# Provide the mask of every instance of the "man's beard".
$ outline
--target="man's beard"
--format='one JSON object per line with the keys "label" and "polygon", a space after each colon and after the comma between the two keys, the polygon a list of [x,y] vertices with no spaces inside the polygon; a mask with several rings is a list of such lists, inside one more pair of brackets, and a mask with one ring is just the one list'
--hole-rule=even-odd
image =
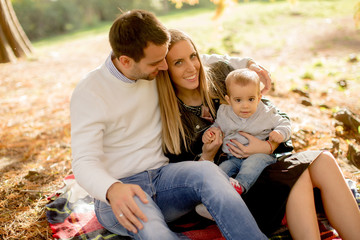
{"label": "man's beard", "polygon": [[[131,79],[140,80],[148,80],[150,81],[155,79],[157,75],[158,71],[153,72],[149,74],[146,74],[141,72],[137,69],[135,69],[132,75]],[[154,74],[155,73],[157,74]]]}

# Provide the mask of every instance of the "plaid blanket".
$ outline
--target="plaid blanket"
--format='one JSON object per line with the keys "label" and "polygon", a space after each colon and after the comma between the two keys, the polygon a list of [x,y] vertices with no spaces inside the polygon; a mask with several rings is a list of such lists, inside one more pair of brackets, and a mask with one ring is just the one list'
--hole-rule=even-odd
{"label": "plaid blanket", "polygon": [[[88,195],[76,182],[73,175],[70,175],[65,178],[65,186],[48,198],[49,202],[46,206],[46,215],[53,233],[53,238],[62,240],[69,239],[79,240],[89,239],[126,240],[130,238],[117,235],[110,232],[103,228],[97,220],[93,206],[93,198]],[[222,234],[214,222],[200,217],[195,214],[189,215],[170,225],[170,228],[179,235],[182,239],[197,240],[223,240]],[[324,216],[320,215],[318,217],[321,235],[321,239],[325,240],[336,239],[340,239],[337,233],[330,225]],[[275,240],[279,239],[283,240],[292,239],[287,228],[285,224],[269,238]],[[360,208],[360,195],[357,191],[355,183],[351,181],[347,182],[355,195]]]}

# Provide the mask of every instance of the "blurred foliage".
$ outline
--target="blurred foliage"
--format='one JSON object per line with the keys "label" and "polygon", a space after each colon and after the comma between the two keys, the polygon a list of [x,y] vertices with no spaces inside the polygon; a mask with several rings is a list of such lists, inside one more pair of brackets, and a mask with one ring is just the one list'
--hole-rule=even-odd
{"label": "blurred foliage", "polygon": [[186,3],[192,6],[196,4],[199,4],[199,0],[168,0],[175,4],[176,9],[177,8],[181,8],[182,7],[184,3]]}
{"label": "blurred foliage", "polygon": [[[228,7],[235,2],[236,3],[241,1],[244,2],[250,2],[250,0],[208,0],[212,2],[216,5],[216,11],[214,16],[214,20],[215,19],[221,16],[226,7]],[[199,4],[199,0],[168,0],[174,3],[177,8],[181,8],[184,2],[191,5]],[[354,21],[357,28],[360,29],[360,2],[358,2],[354,8],[355,8],[354,13]],[[287,0],[291,5],[295,5],[297,4],[299,0]],[[277,0],[266,0],[270,2],[274,2]],[[255,1],[257,0],[252,0]]]}
{"label": "blurred foliage", "polygon": [[[151,11],[158,15],[168,14],[171,11],[176,10],[176,3],[173,3],[169,0],[82,0],[11,0],[19,21],[30,40],[37,40],[43,38],[77,30],[81,28],[91,27],[97,25],[102,22],[112,22],[122,11],[126,11],[132,9],[143,9]],[[186,3],[182,9],[193,8],[199,8],[213,6],[213,3],[207,0],[201,0],[196,6],[192,6]]]}
{"label": "blurred foliage", "polygon": [[[216,5],[216,9],[215,14],[213,18],[215,19],[221,16],[226,7],[228,7],[235,3],[240,2],[237,0],[208,0],[211,2],[215,4]],[[181,8],[182,7],[184,3],[191,5],[194,5],[199,4],[199,0],[168,0],[175,4],[176,9],[177,8]],[[294,5],[296,4],[298,0],[287,0],[289,3]],[[241,0],[244,2],[248,2],[251,0]],[[274,2],[275,2],[275,0],[269,0],[267,1]]]}
{"label": "blurred foliage", "polygon": [[360,29],[360,1],[356,4],[355,9],[354,18],[355,24],[358,29]]}
{"label": "blurred foliage", "polygon": [[[192,8],[212,8],[216,6],[215,13],[213,19],[222,15],[224,10],[233,4],[239,2],[257,1],[255,0],[100,0],[11,0],[19,21],[30,40],[36,40],[69,32],[85,28],[93,27],[103,22],[111,22],[123,11],[139,8],[151,11],[160,16],[176,11],[180,8],[184,10]],[[354,20],[357,28],[360,28],[360,1],[355,7]],[[298,4],[298,0],[287,0],[290,4],[294,5]],[[257,0],[261,2],[273,2],[276,0]]]}

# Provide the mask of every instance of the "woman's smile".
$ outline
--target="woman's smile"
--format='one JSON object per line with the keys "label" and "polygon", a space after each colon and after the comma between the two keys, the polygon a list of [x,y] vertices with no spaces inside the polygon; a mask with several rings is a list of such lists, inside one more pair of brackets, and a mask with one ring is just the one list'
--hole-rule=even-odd
{"label": "woman's smile", "polygon": [[194,75],[187,77],[183,78],[188,81],[192,81],[192,82],[197,80],[197,74],[194,74]]}

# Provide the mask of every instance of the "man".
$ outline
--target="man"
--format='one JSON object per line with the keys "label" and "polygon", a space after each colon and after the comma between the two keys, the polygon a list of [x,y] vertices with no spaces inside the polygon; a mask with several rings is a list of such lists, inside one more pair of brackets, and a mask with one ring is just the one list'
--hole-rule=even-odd
{"label": "man", "polygon": [[135,10],[121,14],[114,22],[110,30],[109,37],[112,53],[104,64],[88,74],[78,85],[74,91],[71,101],[71,109],[73,169],[77,182],[95,198],[95,212],[100,223],[111,232],[136,239],[178,239],[178,236],[169,229],[166,222],[172,221],[191,211],[197,205],[202,202],[208,207],[224,236],[228,239],[268,239],[260,231],[255,221],[242,200],[228,182],[228,177],[210,162],[185,162],[169,164],[161,149],[161,126],[156,85],[154,80],[159,70],[167,70],[165,58],[168,49],[169,37],[167,30],[152,13],[140,10]]}

